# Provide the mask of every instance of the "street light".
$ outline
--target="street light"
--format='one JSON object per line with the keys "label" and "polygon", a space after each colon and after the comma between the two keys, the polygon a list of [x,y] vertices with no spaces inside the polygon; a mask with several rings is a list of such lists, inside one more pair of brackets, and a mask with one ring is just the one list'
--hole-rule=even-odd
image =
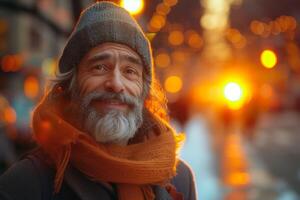
{"label": "street light", "polygon": [[241,108],[245,102],[247,94],[246,96],[246,92],[245,89],[241,84],[241,83],[231,81],[226,83],[223,89],[223,94],[226,100],[228,107],[233,110],[237,110]]}
{"label": "street light", "polygon": [[231,82],[227,84],[224,89],[224,94],[227,100],[228,99],[230,101],[238,101],[241,97],[242,93],[242,89],[241,88],[237,83]]}
{"label": "street light", "polygon": [[140,13],[144,7],[144,1],[142,0],[121,0],[120,5],[133,15],[136,15]]}

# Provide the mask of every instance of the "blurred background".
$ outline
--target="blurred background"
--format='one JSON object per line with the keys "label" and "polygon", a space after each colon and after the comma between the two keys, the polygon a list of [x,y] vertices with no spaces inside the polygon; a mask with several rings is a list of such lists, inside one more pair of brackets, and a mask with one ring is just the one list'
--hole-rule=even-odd
{"label": "blurred background", "polygon": [[[115,1],[129,10],[136,18],[152,43],[154,60],[157,76],[166,92],[172,121],[178,132],[184,132],[187,136],[180,155],[194,170],[199,200],[300,200],[300,45],[300,0],[137,0]],[[55,74],[58,59],[75,22],[84,8],[95,1],[89,0],[0,0],[0,175],[25,152],[35,147],[30,127],[31,111],[43,95],[45,83]]]}

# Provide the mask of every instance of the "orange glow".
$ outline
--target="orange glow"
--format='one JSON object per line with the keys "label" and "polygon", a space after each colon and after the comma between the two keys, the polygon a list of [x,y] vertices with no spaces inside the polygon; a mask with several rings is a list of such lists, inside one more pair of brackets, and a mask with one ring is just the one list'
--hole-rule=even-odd
{"label": "orange glow", "polygon": [[241,83],[243,82],[231,81],[227,81],[223,87],[223,94],[227,103],[228,107],[233,110],[237,110],[241,108],[244,104],[247,99],[247,98],[249,91],[247,91],[245,84]]}
{"label": "orange glow", "polygon": [[242,146],[241,136],[240,135],[231,133],[227,137],[225,141],[223,160],[222,166],[224,175],[223,180],[225,184],[236,187],[248,185],[250,182],[250,176],[248,172],[247,173],[248,167],[248,166],[245,153]]}
{"label": "orange glow", "polygon": [[173,61],[179,64],[184,63],[186,59],[186,53],[182,51],[176,50],[178,51],[174,51],[171,56],[172,56],[172,60],[175,60]]}
{"label": "orange glow", "polygon": [[154,15],[151,19],[149,25],[149,31],[157,32],[158,31],[165,25],[166,21],[165,17],[161,15]]}
{"label": "orange glow", "polygon": [[245,47],[245,46],[247,42],[246,38],[236,29],[231,28],[226,31],[226,36],[229,41],[237,48],[241,48]]}
{"label": "orange glow", "polygon": [[271,33],[274,35],[278,35],[278,34],[283,32],[294,31],[297,27],[297,22],[295,18],[291,16],[281,16],[272,21],[266,22],[268,23],[258,21],[256,20],[252,21],[250,25],[250,28],[253,33],[257,35],[261,35],[263,37],[268,37]]}
{"label": "orange glow", "polygon": [[184,40],[184,36],[182,32],[180,31],[172,31],[169,35],[168,39],[169,43],[175,46],[181,45],[182,44]]}
{"label": "orange glow", "polygon": [[155,58],[155,64],[159,67],[166,67],[170,65],[171,59],[170,61],[170,56],[168,54],[164,53],[162,53],[158,54]]}
{"label": "orange glow", "polygon": [[240,86],[237,83],[231,82],[227,84],[226,85],[224,89],[224,92],[225,98],[229,100],[230,101],[237,101],[241,99],[242,94],[242,90]]}
{"label": "orange glow", "polygon": [[170,7],[167,5],[163,3],[159,3],[161,4],[158,4],[156,8],[156,12],[161,15],[167,15],[170,11]]}
{"label": "orange glow", "polygon": [[120,5],[133,15],[137,15],[138,14],[143,10],[144,6],[144,1],[142,0],[121,0],[121,1]]}
{"label": "orange glow", "polygon": [[1,63],[1,67],[4,72],[8,72],[11,71],[11,70],[14,66],[15,65],[15,61],[11,55],[6,55],[8,56],[4,56],[2,59]]}
{"label": "orange glow", "polygon": [[165,90],[170,93],[176,93],[180,91],[182,87],[182,81],[180,77],[176,76],[172,76],[168,77],[165,81],[164,86],[165,86]]}
{"label": "orange glow", "polygon": [[229,108],[233,110],[237,110],[241,109],[244,105],[246,103],[252,98],[252,90],[250,86],[250,82],[247,80],[247,76],[242,72],[232,72],[228,72],[223,74],[222,76],[222,80],[218,83],[219,87],[222,92],[223,103],[225,103],[228,107]]}
{"label": "orange glow", "polygon": [[261,54],[260,59],[262,64],[265,68],[269,68],[269,69],[274,67],[277,63],[277,57],[274,51],[267,49],[268,50],[264,50]]}
{"label": "orange glow", "polygon": [[230,185],[235,185],[233,186],[240,185],[247,185],[249,183],[250,179],[250,177],[248,173],[242,172],[235,172],[237,173],[233,173],[228,176],[226,182]]}
{"label": "orange glow", "polygon": [[275,21],[274,21],[272,22],[271,23],[271,28],[272,26],[271,30],[272,28],[272,33],[275,35],[279,34],[281,32],[281,28],[279,22]]}
{"label": "orange glow", "polygon": [[290,17],[289,20],[289,29],[291,30],[295,30],[297,27],[297,22],[295,18],[294,17]]}
{"label": "orange glow", "polygon": [[5,122],[10,123],[15,123],[17,118],[15,110],[11,107],[8,107],[4,109],[4,118]]}
{"label": "orange glow", "polygon": [[3,57],[1,63],[1,67],[4,72],[13,72],[18,71],[21,67],[21,66],[23,63],[23,57],[20,55],[7,55]]}
{"label": "orange glow", "polygon": [[43,131],[49,131],[51,127],[51,123],[48,121],[43,121],[41,124],[41,129],[42,127]]}
{"label": "orange glow", "polygon": [[163,1],[166,5],[170,6],[173,6],[177,4],[178,0],[165,0]]}
{"label": "orange glow", "polygon": [[289,30],[295,30],[297,26],[297,22],[295,18],[290,16],[279,16],[281,17],[277,18],[278,23],[279,23],[281,28],[283,32],[285,32]]}
{"label": "orange glow", "polygon": [[253,33],[257,35],[262,35],[264,31],[264,26],[261,22],[254,20],[256,21],[252,21],[250,25],[250,28]]}
{"label": "orange glow", "polygon": [[288,61],[292,69],[298,72],[300,72],[300,57],[298,55],[300,54],[300,50],[298,46],[295,43],[291,42],[286,45],[286,46],[288,57]]}
{"label": "orange glow", "polygon": [[32,76],[30,76],[26,78],[24,82],[24,92],[26,96],[27,97],[31,99],[33,99],[37,97],[39,92],[39,83],[36,77]]}
{"label": "orange glow", "polygon": [[272,98],[274,98],[274,92],[272,87],[270,86],[272,85],[265,84],[261,86],[260,91],[260,95],[261,95],[263,99],[268,99],[268,100]]}
{"label": "orange glow", "polygon": [[203,43],[203,41],[199,34],[195,32],[193,32],[188,35],[188,39],[187,42],[189,46],[193,48],[197,48],[197,49],[202,47]]}

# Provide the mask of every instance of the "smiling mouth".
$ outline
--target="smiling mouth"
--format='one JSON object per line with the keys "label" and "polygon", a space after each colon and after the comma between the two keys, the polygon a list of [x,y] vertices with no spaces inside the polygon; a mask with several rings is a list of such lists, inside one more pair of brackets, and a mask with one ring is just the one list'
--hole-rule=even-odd
{"label": "smiling mouth", "polygon": [[96,100],[92,101],[91,105],[95,107],[97,109],[102,110],[100,111],[108,109],[110,110],[112,109],[123,110],[123,111],[128,109],[129,107],[129,105],[125,103],[118,100],[110,99],[112,100],[104,100],[106,101],[100,100]]}

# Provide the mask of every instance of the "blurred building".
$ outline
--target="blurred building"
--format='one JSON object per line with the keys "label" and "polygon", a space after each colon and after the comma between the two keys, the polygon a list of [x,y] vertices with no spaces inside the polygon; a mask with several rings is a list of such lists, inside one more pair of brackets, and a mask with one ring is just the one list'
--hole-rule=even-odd
{"label": "blurred building", "polygon": [[16,0],[12,1],[0,1],[0,30],[1,34],[0,41],[0,53],[1,63],[0,78],[1,84],[0,89],[1,93],[5,95],[11,103],[16,112],[17,116],[16,126],[25,134],[29,134],[28,132],[30,113],[37,100],[41,97],[46,76],[51,76],[54,72],[56,67],[56,63],[60,52],[66,40],[66,35],[70,30],[73,23],[72,19],[71,6],[69,1],[41,1]]}

